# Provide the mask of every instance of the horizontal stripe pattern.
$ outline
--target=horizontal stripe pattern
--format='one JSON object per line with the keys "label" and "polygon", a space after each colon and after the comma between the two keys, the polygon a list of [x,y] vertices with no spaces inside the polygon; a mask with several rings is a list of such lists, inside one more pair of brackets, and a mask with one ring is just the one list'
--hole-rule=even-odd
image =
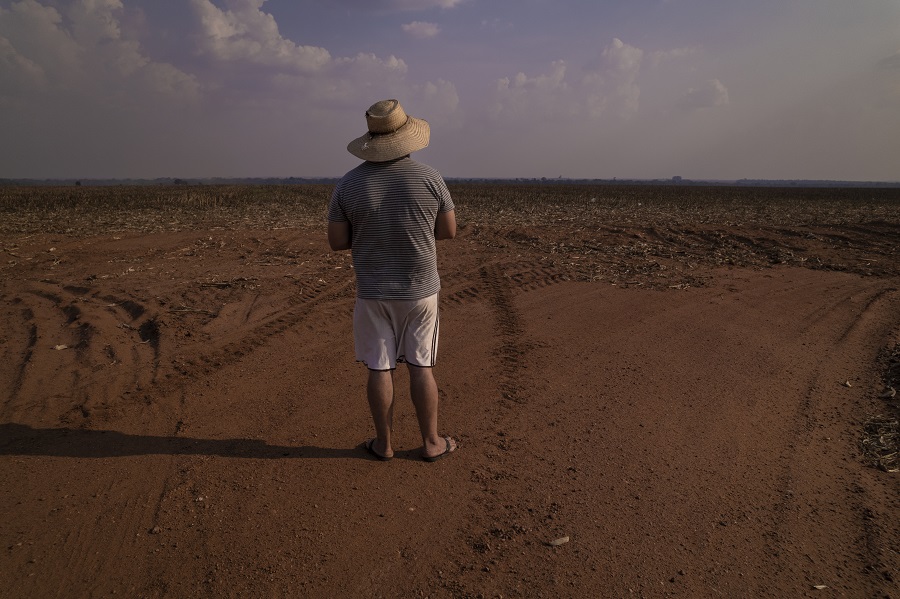
{"label": "horizontal stripe pattern", "polygon": [[358,297],[368,299],[418,300],[437,293],[440,289],[434,232],[438,212],[454,211],[454,205],[447,186],[438,171],[429,166],[406,157],[388,162],[365,162],[346,174],[335,187],[329,206],[328,221],[350,222],[353,264],[356,273]]}

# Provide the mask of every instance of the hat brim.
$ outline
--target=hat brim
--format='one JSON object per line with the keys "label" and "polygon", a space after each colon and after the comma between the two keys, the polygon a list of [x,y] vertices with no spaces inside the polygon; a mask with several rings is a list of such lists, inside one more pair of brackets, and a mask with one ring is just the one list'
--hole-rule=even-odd
{"label": "hat brim", "polygon": [[384,134],[374,134],[368,133],[350,142],[347,147],[348,152],[361,159],[372,162],[383,162],[393,160],[422,149],[428,146],[430,135],[430,127],[427,121],[409,116],[407,122],[395,132]]}

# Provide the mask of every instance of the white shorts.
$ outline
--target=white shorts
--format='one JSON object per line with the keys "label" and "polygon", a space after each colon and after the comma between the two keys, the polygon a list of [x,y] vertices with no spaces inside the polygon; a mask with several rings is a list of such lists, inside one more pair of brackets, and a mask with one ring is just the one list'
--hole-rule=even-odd
{"label": "white shorts", "polygon": [[370,369],[382,371],[395,369],[398,362],[405,362],[414,366],[433,367],[436,361],[439,328],[438,307],[438,293],[420,300],[378,300],[357,298],[354,311],[353,324],[356,358]]}

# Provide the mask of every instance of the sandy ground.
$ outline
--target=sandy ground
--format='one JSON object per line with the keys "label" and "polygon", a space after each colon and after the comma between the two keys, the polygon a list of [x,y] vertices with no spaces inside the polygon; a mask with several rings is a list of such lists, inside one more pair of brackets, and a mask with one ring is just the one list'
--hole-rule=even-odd
{"label": "sandy ground", "polygon": [[[709,265],[617,258],[602,268],[584,269],[588,254],[550,252],[540,231],[467,226],[456,240],[440,243],[442,333],[437,374],[442,400],[441,429],[460,440],[460,452],[433,465],[417,459],[420,443],[403,370],[397,370],[396,459],[376,462],[357,446],[372,433],[363,393],[365,372],[352,355],[351,318],[354,288],[348,253],[329,253],[321,231],[296,229],[75,236],[6,234],[0,279],[0,541],[0,597],[679,597],[900,597],[900,487],[897,475],[867,465],[858,446],[866,419],[892,408],[879,394],[884,386],[885,349],[900,341],[900,278],[897,265],[872,272],[861,267],[896,258],[898,227],[856,233],[855,251],[820,242],[821,255],[859,268],[810,268],[786,264]],[[697,231],[673,243],[672,256],[714,250]],[[784,231],[766,244],[815,242],[816,236]],[[638,244],[655,231],[616,231]],[[554,232],[559,243],[579,236]],[[760,235],[742,230],[744,242]]]}

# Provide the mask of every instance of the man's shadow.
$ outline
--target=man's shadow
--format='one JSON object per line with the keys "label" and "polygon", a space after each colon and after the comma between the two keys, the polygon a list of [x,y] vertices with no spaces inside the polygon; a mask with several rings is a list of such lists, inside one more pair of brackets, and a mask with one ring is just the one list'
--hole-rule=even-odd
{"label": "man's shadow", "polygon": [[89,458],[102,458],[147,455],[215,455],[234,458],[273,459],[306,458],[322,459],[331,458],[350,458],[365,459],[369,456],[358,448],[331,448],[312,446],[288,446],[270,445],[263,441],[254,439],[203,439],[169,436],[136,435],[107,430],[87,430],[67,428],[54,428],[42,429],[14,423],[0,424],[0,455],[21,455]]}

